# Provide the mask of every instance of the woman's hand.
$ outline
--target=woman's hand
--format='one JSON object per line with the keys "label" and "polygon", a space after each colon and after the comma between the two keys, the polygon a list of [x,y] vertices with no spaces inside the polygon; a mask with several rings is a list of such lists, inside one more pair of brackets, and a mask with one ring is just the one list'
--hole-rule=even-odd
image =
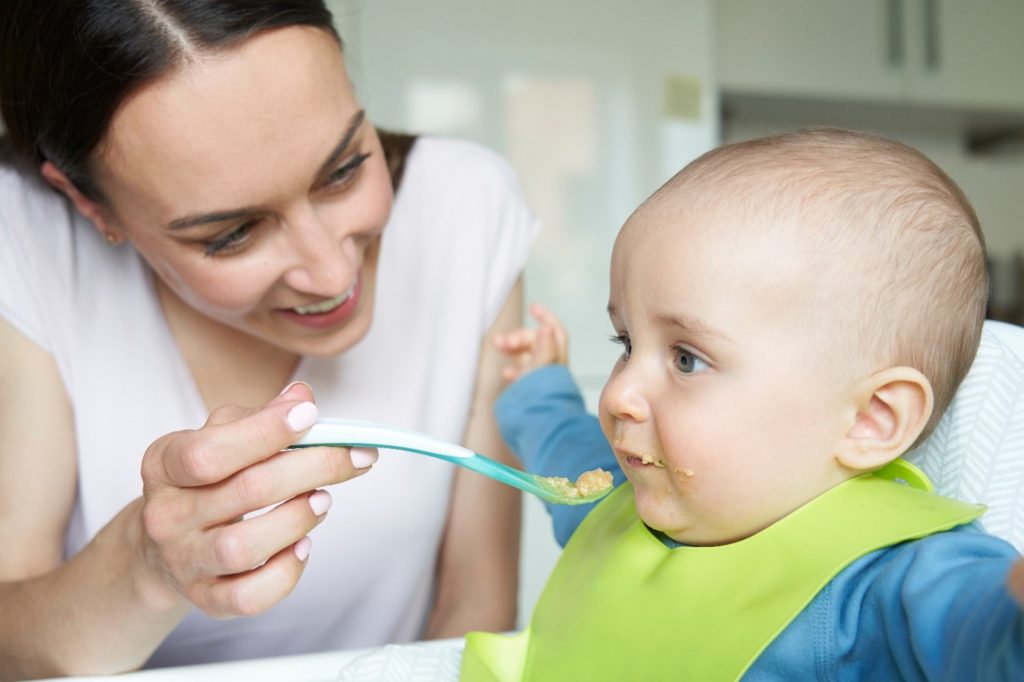
{"label": "woman's hand", "polygon": [[513,362],[502,368],[502,377],[506,382],[510,383],[529,371],[552,364],[568,365],[568,338],[563,322],[551,311],[539,303],[530,304],[529,311],[539,326],[535,328],[520,328],[510,332],[494,335],[493,340],[494,346]]}
{"label": "woman's hand", "polygon": [[[186,599],[212,617],[224,618],[261,613],[288,595],[300,577],[312,544],[306,534],[323,520],[331,501],[329,494],[316,488],[345,481],[366,472],[376,459],[376,451],[311,448],[283,451],[316,421],[317,411],[310,388],[302,383],[293,384],[263,408],[256,410],[225,406],[214,411],[202,429],[172,433],[151,444],[142,462],[143,492],[142,512],[143,548],[151,599]],[[261,514],[252,513],[276,504],[271,510]]]}

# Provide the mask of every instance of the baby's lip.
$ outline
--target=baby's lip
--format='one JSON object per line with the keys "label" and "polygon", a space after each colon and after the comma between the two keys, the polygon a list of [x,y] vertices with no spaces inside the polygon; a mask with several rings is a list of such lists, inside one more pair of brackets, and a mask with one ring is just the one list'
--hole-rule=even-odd
{"label": "baby's lip", "polygon": [[647,454],[643,454],[630,450],[619,447],[614,447],[615,453],[628,465],[632,467],[641,467],[652,466],[660,468],[664,468],[665,464],[663,460],[657,457]]}

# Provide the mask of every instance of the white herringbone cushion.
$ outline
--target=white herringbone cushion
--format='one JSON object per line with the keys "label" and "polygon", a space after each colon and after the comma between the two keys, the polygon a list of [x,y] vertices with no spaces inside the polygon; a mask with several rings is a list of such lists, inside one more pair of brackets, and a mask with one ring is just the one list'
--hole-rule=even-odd
{"label": "white herringbone cushion", "polygon": [[1024,553],[1024,328],[1000,322],[986,321],[976,359],[947,412],[927,440],[908,454],[907,459],[925,471],[940,494],[971,502],[982,502],[990,507],[980,521],[987,531],[1008,541]]}

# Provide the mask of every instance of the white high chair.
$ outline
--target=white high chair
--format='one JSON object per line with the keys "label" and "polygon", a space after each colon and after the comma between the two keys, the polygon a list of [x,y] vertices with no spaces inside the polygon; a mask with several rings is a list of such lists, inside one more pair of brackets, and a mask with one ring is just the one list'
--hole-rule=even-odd
{"label": "white high chair", "polygon": [[1024,327],[986,320],[978,354],[950,407],[928,439],[906,455],[906,459],[921,468],[930,478],[938,493],[961,500],[986,504],[989,508],[979,521],[985,530],[1008,541],[1024,554]]}

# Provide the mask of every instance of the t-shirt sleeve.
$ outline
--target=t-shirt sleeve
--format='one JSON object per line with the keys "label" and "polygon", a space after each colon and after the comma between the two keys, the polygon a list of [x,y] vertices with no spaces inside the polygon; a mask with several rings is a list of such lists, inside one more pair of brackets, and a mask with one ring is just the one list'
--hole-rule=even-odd
{"label": "t-shirt sleeve", "polygon": [[19,332],[48,352],[54,353],[56,327],[67,317],[67,307],[70,303],[72,233],[70,208],[57,194],[44,186],[36,178],[28,177],[19,166],[0,165],[0,315]]}
{"label": "t-shirt sleeve", "polygon": [[457,201],[470,207],[479,223],[476,227],[484,241],[482,269],[483,273],[483,319],[488,329],[497,316],[513,285],[524,269],[531,248],[541,227],[541,222],[530,208],[515,172],[504,158],[485,147],[462,141],[447,141],[457,158],[459,182],[452,185],[459,187]]}
{"label": "t-shirt sleeve", "polygon": [[[624,482],[625,478],[595,416],[587,412],[582,396],[567,369],[561,365],[550,365],[528,373],[506,388],[497,401],[495,411],[500,430],[506,442],[522,461],[527,471],[544,476],[563,476],[573,480],[582,472],[599,467],[611,472],[615,487]],[[556,505],[546,503],[558,542],[564,546],[575,529],[596,503],[576,505]]]}
{"label": "t-shirt sleeve", "polygon": [[505,182],[505,193],[499,205],[498,233],[492,257],[491,271],[496,275],[490,280],[486,296],[488,309],[493,311],[491,322],[496,317],[515,281],[520,275],[525,265],[533,243],[540,230],[541,223],[528,206],[517,179],[510,168],[502,165]]}
{"label": "t-shirt sleeve", "polygon": [[[1008,544],[973,527],[968,528],[939,534],[895,548],[859,600],[856,589],[847,591],[845,598],[836,598],[835,603],[848,610],[859,604],[859,613],[844,620],[858,625],[848,633],[869,649],[878,642],[870,633],[884,633],[895,665],[909,679],[944,680],[1024,680],[1024,613],[1008,592],[1005,580],[1014,560],[1020,558]],[[868,660],[871,654],[867,650],[861,658]],[[835,635],[842,640],[842,629]]]}

